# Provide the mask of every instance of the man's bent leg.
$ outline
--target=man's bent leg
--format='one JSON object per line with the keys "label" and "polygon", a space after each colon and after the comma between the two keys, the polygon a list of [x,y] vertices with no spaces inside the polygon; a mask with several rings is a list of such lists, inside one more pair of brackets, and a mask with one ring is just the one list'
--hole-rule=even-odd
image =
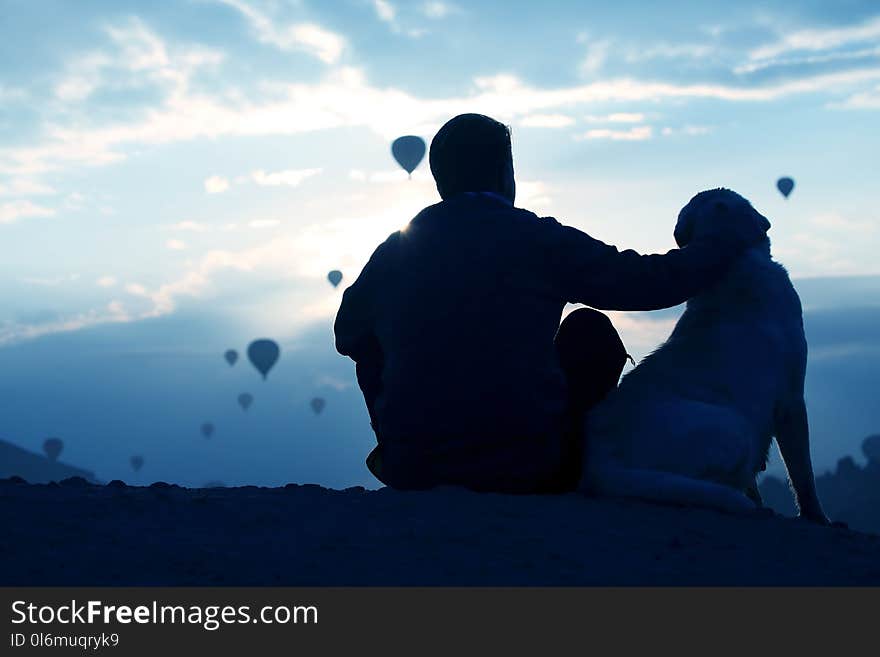
{"label": "man's bent leg", "polygon": [[[383,355],[377,340],[371,338],[360,345],[356,360],[356,377],[360,388],[363,394],[369,415],[372,428],[376,431],[376,425],[375,404],[381,389],[381,383],[383,363]],[[381,475],[381,467],[382,463],[381,446],[376,446],[368,456],[366,462],[368,469],[381,481],[385,483]]]}
{"label": "man's bent leg", "polygon": [[559,485],[564,490],[573,490],[579,481],[582,466],[583,423],[586,412],[602,400],[610,391],[616,387],[629,356],[618,333],[607,316],[593,309],[581,308],[569,314],[560,325],[554,341],[561,367],[565,375],[568,391],[568,406],[565,441],[566,467]]}

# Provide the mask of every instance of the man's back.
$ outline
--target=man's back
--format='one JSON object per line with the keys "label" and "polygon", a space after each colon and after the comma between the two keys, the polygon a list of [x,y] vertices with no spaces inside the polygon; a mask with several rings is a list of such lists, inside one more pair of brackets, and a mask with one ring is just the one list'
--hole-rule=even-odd
{"label": "man's back", "polygon": [[[542,219],[485,194],[463,194],[423,210],[403,232],[393,234],[379,249],[347,296],[364,296],[383,361],[381,382],[374,410],[374,424],[387,466],[393,470],[397,461],[405,461],[407,469],[439,466],[450,461],[466,466],[467,461],[499,447],[533,449],[516,443],[540,443],[557,440],[565,403],[565,386],[552,343],[565,302],[546,278],[550,269],[543,260],[539,236]],[[345,343],[347,298],[337,320],[337,342]]]}

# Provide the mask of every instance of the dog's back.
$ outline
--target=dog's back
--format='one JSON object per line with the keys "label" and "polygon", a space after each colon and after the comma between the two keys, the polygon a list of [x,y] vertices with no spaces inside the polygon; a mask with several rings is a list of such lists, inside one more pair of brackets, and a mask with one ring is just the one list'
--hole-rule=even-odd
{"label": "dog's back", "polygon": [[[733,491],[713,491],[727,498],[728,493],[745,490],[762,467],[774,432],[774,414],[792,379],[803,375],[807,351],[803,332],[801,304],[783,266],[771,261],[768,242],[743,254],[723,280],[690,301],[669,339],[623,379],[619,388],[588,414],[586,436],[585,489],[686,503],[708,495],[701,482],[722,484]],[[734,508],[746,498],[742,494],[730,500],[709,505]],[[668,495],[665,488],[681,484],[688,490]]]}

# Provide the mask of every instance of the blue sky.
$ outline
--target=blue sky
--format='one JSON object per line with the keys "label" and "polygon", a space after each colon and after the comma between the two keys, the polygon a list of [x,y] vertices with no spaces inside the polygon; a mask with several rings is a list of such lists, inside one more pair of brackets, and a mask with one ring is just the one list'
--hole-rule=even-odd
{"label": "blue sky", "polygon": [[[812,294],[809,303],[857,310],[878,305],[878,287],[856,282],[880,275],[875,250],[880,224],[876,202],[880,99],[880,10],[875,2],[525,2],[182,0],[177,2],[0,0],[0,361],[22,357],[50,369],[68,346],[98,335],[103,364],[116,362],[107,354],[183,354],[208,358],[263,334],[295,346],[307,336],[326,336],[343,288],[358,272],[377,242],[438,198],[424,162],[409,181],[389,155],[390,140],[403,133],[430,137],[447,118],[464,110],[488,113],[512,125],[519,192],[517,204],[557,218],[618,246],[661,252],[673,247],[672,228],[677,211],[697,190],[722,185],[739,190],[772,220],[774,253],[798,281],[837,278],[833,293]],[[668,334],[670,316],[616,316],[615,321],[641,354]],[[37,413],[0,426],[0,436],[37,446],[44,435],[66,430],[41,424]],[[351,373],[327,351],[323,375],[315,364],[302,384],[350,391]],[[791,175],[798,183],[787,201],[774,188],[778,176]],[[58,403],[32,378],[29,396],[44,406]],[[344,272],[343,286],[334,291],[324,279],[330,268]],[[851,315],[861,328],[877,315],[860,311]],[[88,377],[88,360],[74,359],[77,370]]]}

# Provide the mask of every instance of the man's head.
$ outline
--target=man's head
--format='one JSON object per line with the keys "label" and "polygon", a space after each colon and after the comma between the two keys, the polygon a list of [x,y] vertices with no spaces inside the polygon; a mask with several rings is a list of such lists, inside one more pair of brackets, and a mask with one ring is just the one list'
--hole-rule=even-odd
{"label": "man's head", "polygon": [[510,133],[507,126],[487,116],[479,114],[462,114],[451,119],[439,130],[431,142],[429,158],[430,166],[441,198],[446,199],[462,192],[476,192],[489,191],[501,194],[513,202],[515,197],[515,188]]}
{"label": "man's head", "polygon": [[730,189],[717,188],[698,193],[681,209],[674,231],[674,238],[679,247],[684,247],[696,236],[727,231],[737,235],[745,243],[755,243],[764,238],[770,227],[769,221],[754,208],[748,200]]}

